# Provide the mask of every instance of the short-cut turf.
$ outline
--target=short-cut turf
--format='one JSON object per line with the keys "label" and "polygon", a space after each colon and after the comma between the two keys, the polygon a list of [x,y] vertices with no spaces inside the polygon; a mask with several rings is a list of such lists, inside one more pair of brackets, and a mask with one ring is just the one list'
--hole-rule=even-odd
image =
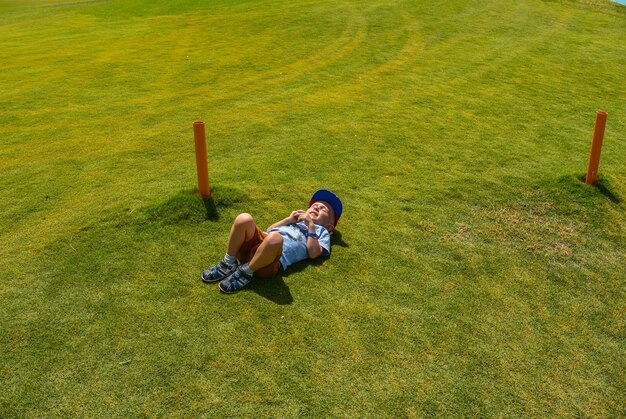
{"label": "short-cut turf", "polygon": [[[626,277],[626,7],[599,0],[279,1],[35,0],[0,2],[0,416],[435,416],[624,416]],[[345,209],[330,259],[299,264],[285,274],[227,297],[199,280],[199,273],[223,257],[231,221],[240,212],[250,212],[263,227],[305,206],[312,191],[327,186],[343,198]],[[204,202],[191,193],[195,182],[192,122],[206,121],[213,200]],[[609,111],[598,187],[583,185],[595,110]]]}

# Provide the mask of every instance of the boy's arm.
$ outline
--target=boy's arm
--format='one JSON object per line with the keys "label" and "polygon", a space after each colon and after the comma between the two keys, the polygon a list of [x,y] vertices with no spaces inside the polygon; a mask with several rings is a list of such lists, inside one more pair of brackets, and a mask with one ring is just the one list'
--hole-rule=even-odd
{"label": "boy's arm", "polygon": [[[307,236],[306,247],[307,247],[307,251],[309,258],[314,259],[322,255],[323,250],[319,243],[318,238],[311,237]],[[311,218],[307,215],[304,220],[308,227],[308,233],[316,234],[315,225]]]}
{"label": "boy's arm", "polygon": [[296,210],[291,213],[291,215],[282,220],[275,223],[268,227],[266,231],[269,231],[270,229],[290,224],[295,223],[299,220],[297,219],[306,211],[300,210]]}

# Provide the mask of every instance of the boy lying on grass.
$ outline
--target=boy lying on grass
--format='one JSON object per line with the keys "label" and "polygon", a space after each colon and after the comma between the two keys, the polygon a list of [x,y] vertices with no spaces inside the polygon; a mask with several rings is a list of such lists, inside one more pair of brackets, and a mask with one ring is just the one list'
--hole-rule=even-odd
{"label": "boy lying on grass", "polygon": [[339,198],[329,190],[320,189],[313,194],[307,211],[299,210],[293,211],[290,216],[271,225],[266,232],[257,227],[251,215],[244,213],[237,216],[230,231],[227,252],[223,260],[201,274],[201,279],[206,283],[220,282],[219,289],[225,293],[234,293],[249,283],[254,277],[263,278],[270,278],[276,275],[279,269],[285,270],[289,266],[306,258],[314,259],[320,256],[329,256],[331,247],[330,234],[334,230],[342,212],[342,204]]}

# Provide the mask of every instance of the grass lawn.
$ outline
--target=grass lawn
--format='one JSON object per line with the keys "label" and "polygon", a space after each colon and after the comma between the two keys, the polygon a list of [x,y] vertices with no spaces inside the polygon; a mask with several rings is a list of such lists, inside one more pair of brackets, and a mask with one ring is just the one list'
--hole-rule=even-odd
{"label": "grass lawn", "polygon": [[[602,0],[298,1],[17,0],[0,3],[0,416],[349,416],[626,416],[626,7]],[[300,264],[271,280],[255,282],[235,295],[224,295],[199,280],[200,272],[223,257],[231,222],[239,212],[249,212],[264,227],[305,206],[311,193],[322,186],[332,189],[345,201],[330,259]],[[207,124],[209,168],[217,214],[209,219],[203,202],[191,193],[196,181],[192,123],[199,119]],[[609,112],[598,187],[583,184],[596,109]]]}

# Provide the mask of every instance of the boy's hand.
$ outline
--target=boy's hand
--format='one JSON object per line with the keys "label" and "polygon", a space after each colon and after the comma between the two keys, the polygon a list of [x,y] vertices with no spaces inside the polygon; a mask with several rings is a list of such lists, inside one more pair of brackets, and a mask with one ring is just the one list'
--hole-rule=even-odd
{"label": "boy's hand", "polygon": [[297,210],[292,212],[289,218],[290,218],[290,221],[294,222],[298,222],[302,220],[305,213],[305,211],[301,210]]}
{"label": "boy's hand", "polygon": [[302,212],[298,218],[298,222],[303,221],[304,221],[308,228],[309,227],[310,228],[314,226],[315,224],[313,221],[312,217],[311,219],[311,214],[309,214],[305,211],[302,211]]}
{"label": "boy's hand", "polygon": [[311,228],[314,226],[314,223],[310,215],[311,214],[303,213],[299,218],[298,222],[299,221],[304,221],[310,229]]}

